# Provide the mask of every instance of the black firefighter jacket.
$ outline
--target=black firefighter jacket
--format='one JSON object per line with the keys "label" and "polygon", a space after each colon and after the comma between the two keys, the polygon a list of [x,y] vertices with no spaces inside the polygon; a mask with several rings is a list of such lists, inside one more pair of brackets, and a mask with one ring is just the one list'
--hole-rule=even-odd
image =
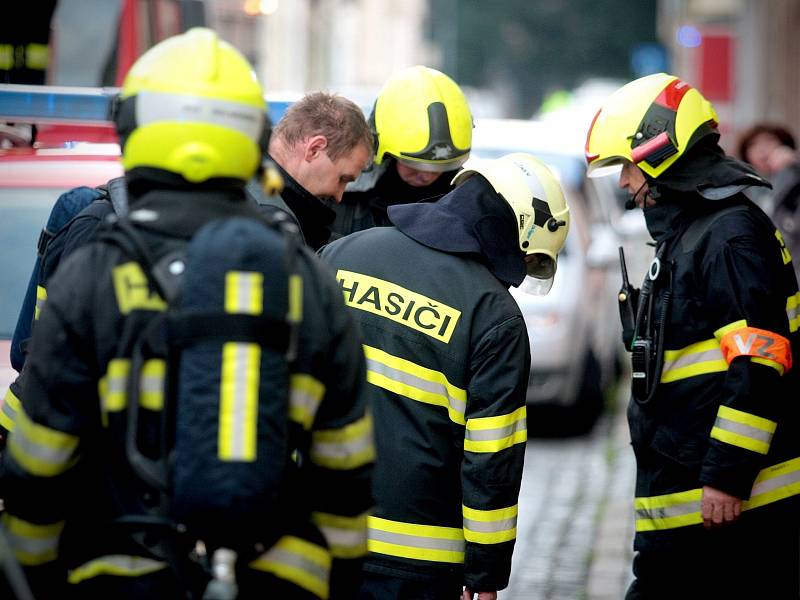
{"label": "black firefighter jacket", "polygon": [[361,328],[367,362],[368,395],[375,422],[377,457],[373,489],[377,508],[369,520],[367,570],[410,580],[450,579],[478,590],[500,590],[507,585],[516,530],[519,493],[527,432],[525,396],[530,361],[528,336],[519,308],[505,287],[476,258],[439,251],[418,243],[394,227],[382,227],[354,233],[323,248],[322,257],[334,269],[346,302]]}
{"label": "black firefighter jacket", "polygon": [[[128,367],[134,335],[165,307],[164,301],[151,289],[142,269],[116,246],[91,241],[67,257],[50,283],[48,298],[34,332],[16,420],[4,457],[5,526],[11,534],[13,548],[40,598],[65,597],[64,583],[81,598],[80,585],[89,585],[101,575],[117,577],[144,593],[136,579],[155,572],[170,573],[166,558],[130,534],[132,528],[114,524],[121,517],[149,515],[153,508],[153,491],[131,471],[124,445]],[[303,311],[297,358],[291,369],[289,397],[289,443],[306,457],[286,493],[284,512],[269,517],[291,532],[297,520],[312,534],[286,534],[251,564],[251,568],[285,576],[312,597],[328,597],[328,573],[337,582],[348,583],[347,571],[359,572],[366,549],[366,516],[371,504],[370,473],[374,453],[370,420],[366,414],[363,393],[364,362],[360,343],[335,282],[308,250],[300,248],[296,265],[303,280]],[[231,216],[260,217],[240,192],[154,191],[142,195],[132,207],[132,214],[155,217],[138,225],[154,259],[185,243],[197,229],[211,220]],[[338,597],[351,597],[357,578],[349,577],[350,591],[339,591]],[[152,452],[153,435],[143,437],[143,452]],[[119,339],[122,331],[135,333]]]}
{"label": "black firefighter jacket", "polygon": [[334,234],[341,236],[378,226],[388,226],[393,225],[387,214],[388,207],[400,204],[435,200],[454,189],[451,182],[458,170],[442,173],[430,186],[416,187],[405,183],[398,174],[395,159],[387,157],[384,162],[363,172],[356,181],[349,183],[340,203],[328,202],[328,206],[335,212],[335,219],[330,227]]}
{"label": "black firefighter jacket", "polygon": [[[679,210],[662,240],[654,234],[663,250],[662,271],[655,282],[655,328],[660,328],[666,296],[672,296],[665,323],[663,369],[652,400],[644,404],[631,400],[628,416],[638,465],[635,502],[637,551],[688,541],[702,532],[701,495],[704,484],[744,499],[744,520],[752,509],[764,515],[785,508],[800,494],[800,444],[797,365],[790,369],[791,356],[798,360],[799,295],[790,255],[779,232],[760,209],[739,194],[723,201],[703,202],[714,214],[702,217],[704,225],[692,229],[689,225],[701,215]],[[687,198],[701,204],[703,198]]]}

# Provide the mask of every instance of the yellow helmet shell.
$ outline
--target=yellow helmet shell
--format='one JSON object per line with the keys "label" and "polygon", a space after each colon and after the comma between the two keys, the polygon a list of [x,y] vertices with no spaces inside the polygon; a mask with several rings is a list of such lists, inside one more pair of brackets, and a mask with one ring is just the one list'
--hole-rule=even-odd
{"label": "yellow helmet shell", "polygon": [[425,66],[414,66],[398,72],[385,83],[377,98],[371,120],[377,140],[377,147],[374,163],[381,164],[387,154],[419,170],[442,172],[457,169],[467,160],[471,147],[473,122],[468,103],[460,87],[444,73]]}
{"label": "yellow helmet shell", "polygon": [[640,78],[623,86],[610,96],[596,115],[587,135],[586,156],[590,175],[599,175],[606,167],[631,161],[652,178],[658,178],[700,138],[715,132],[718,119],[713,107],[699,92],[675,76],[661,73]]}
{"label": "yellow helmet shell", "polygon": [[219,39],[215,32],[204,28],[196,28],[157,44],[138,59],[126,76],[121,93],[121,115],[128,104],[128,127],[122,125],[118,114],[117,121],[123,140],[123,167],[128,171],[137,167],[152,167],[180,174],[188,181],[196,183],[219,177],[247,180],[254,174],[261,160],[260,142],[266,123],[266,106],[262,89],[248,61],[231,45]]}

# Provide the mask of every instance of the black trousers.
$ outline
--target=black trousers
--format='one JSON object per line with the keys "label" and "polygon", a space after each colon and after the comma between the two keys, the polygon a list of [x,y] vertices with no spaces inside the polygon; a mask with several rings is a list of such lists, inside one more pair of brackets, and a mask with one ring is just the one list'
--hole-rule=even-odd
{"label": "black trousers", "polygon": [[401,579],[388,575],[367,572],[363,574],[362,584],[358,600],[458,600],[462,592],[463,586],[451,581],[424,582]]}
{"label": "black trousers", "polygon": [[625,600],[699,599],[724,598],[728,600],[746,599],[795,600],[800,598],[800,529],[797,524],[797,515],[786,515],[786,519],[776,520],[772,514],[759,515],[757,510],[743,514],[741,521],[723,528],[708,531],[699,527],[690,532],[680,532],[682,541],[666,548],[639,551],[634,559],[633,570],[635,579],[625,595]]}

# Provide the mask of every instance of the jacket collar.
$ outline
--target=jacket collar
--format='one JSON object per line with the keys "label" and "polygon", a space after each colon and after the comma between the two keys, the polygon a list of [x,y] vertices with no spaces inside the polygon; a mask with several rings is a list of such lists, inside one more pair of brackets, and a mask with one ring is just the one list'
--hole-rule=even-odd
{"label": "jacket collar", "polygon": [[331,236],[330,224],[334,221],[336,213],[322,202],[319,198],[312,194],[302,186],[282,167],[272,159],[279,170],[284,180],[284,188],[280,195],[295,216],[301,229],[306,242],[312,249],[316,250],[329,241]]}

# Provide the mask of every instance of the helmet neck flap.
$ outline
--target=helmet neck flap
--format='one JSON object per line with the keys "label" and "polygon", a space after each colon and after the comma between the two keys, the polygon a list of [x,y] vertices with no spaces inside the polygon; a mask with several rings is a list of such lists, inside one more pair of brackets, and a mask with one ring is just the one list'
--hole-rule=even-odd
{"label": "helmet neck flap", "polygon": [[514,215],[508,204],[499,197],[484,177],[472,177],[434,203],[422,203],[391,206],[388,210],[389,218],[401,232],[420,243],[437,250],[450,253],[472,255],[485,264],[495,277],[507,286],[519,286],[527,275],[523,252],[519,248]]}

